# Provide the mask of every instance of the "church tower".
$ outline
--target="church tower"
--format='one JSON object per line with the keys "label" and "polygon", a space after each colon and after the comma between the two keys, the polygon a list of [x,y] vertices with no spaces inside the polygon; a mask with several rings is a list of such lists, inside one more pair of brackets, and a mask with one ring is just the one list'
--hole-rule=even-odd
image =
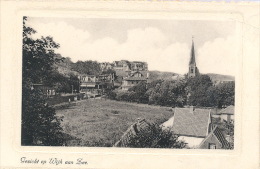
{"label": "church tower", "polygon": [[198,75],[199,72],[197,66],[196,68],[195,54],[194,45],[193,36],[192,38],[192,42],[191,55],[190,59],[189,66],[188,78],[193,77],[197,75]]}

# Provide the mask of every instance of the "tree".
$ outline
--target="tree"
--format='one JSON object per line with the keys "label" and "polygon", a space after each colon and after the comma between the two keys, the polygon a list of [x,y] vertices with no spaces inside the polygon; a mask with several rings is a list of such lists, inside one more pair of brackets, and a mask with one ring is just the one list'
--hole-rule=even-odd
{"label": "tree", "polygon": [[187,98],[186,93],[186,81],[184,80],[177,81],[175,80],[169,81],[165,80],[167,81],[157,81],[157,83],[155,84],[150,84],[146,93],[149,97],[149,103],[152,104],[157,104],[163,106],[167,106],[176,107],[174,106],[183,107],[186,103]]}
{"label": "tree", "polygon": [[59,120],[56,116],[54,109],[46,104],[46,97],[43,92],[37,89],[33,89],[33,83],[41,83],[45,85],[51,77],[49,75],[53,73],[53,65],[55,61],[55,54],[53,49],[58,48],[59,44],[55,43],[51,37],[41,37],[41,39],[37,39],[35,40],[31,38],[31,35],[36,32],[33,28],[27,27],[25,23],[28,17],[23,17],[23,52],[22,85],[22,130],[21,145],[59,145],[63,144],[64,140],[60,137],[62,129],[61,129]]}
{"label": "tree", "polygon": [[60,126],[60,121],[55,115],[55,109],[46,105],[46,98],[40,90],[32,90],[29,88],[23,87],[22,108],[22,136],[21,145],[44,145],[48,146],[50,145],[55,146],[62,145],[64,142],[63,138],[57,136],[61,135],[62,128]]}
{"label": "tree", "polygon": [[25,22],[27,19],[27,17],[24,17],[23,32],[23,66],[22,66],[24,82],[41,83],[48,81],[48,74],[50,74],[53,70],[53,65],[55,61],[55,57],[54,59],[55,54],[53,49],[60,47],[58,46],[60,45],[55,42],[54,42],[52,37],[41,37],[41,39],[37,39],[35,40],[30,37],[30,35],[36,32],[34,29],[25,26]]}
{"label": "tree", "polygon": [[147,95],[146,96],[147,86],[146,82],[142,82],[138,84],[137,85],[132,87],[132,88],[128,89],[128,91],[132,92],[132,94],[128,96],[132,97],[129,99],[134,102],[143,103],[148,103],[148,99],[149,99]]}
{"label": "tree", "polygon": [[224,83],[220,84],[217,86],[218,102],[218,107],[220,108],[225,107],[230,105],[234,105],[235,97],[235,82],[232,82],[228,83]]}
{"label": "tree", "polygon": [[186,143],[182,141],[178,141],[178,137],[180,136],[174,134],[170,129],[164,129],[164,130],[159,126],[156,124],[151,124],[148,130],[143,130],[139,132],[135,135],[131,137],[130,138],[126,146],[128,147],[139,148],[176,148],[180,149],[185,147],[186,145]]}
{"label": "tree", "polygon": [[195,106],[211,107],[217,105],[216,98],[216,92],[214,88],[213,84],[209,76],[207,75],[201,75],[193,77],[192,77],[187,80],[187,87],[186,89],[189,95],[189,104]]}
{"label": "tree", "polygon": [[74,65],[73,63],[72,70],[73,70],[78,72],[82,74],[97,75],[101,73],[100,67],[98,62],[89,60],[90,61],[84,61],[86,62],[81,61],[77,61]]}

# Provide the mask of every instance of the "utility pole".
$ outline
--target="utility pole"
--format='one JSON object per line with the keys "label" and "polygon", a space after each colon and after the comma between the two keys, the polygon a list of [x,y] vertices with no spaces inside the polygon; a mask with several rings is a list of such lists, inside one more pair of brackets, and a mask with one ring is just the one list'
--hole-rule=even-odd
{"label": "utility pole", "polygon": [[73,93],[73,85],[71,85],[72,87],[72,95]]}

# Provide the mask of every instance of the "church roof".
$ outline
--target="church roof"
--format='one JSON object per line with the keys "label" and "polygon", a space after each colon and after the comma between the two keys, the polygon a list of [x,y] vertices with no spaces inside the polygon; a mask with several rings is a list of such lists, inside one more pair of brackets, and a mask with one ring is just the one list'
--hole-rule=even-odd
{"label": "church roof", "polygon": [[189,64],[196,64],[195,57],[194,43],[192,39],[192,45],[191,52],[191,56]]}

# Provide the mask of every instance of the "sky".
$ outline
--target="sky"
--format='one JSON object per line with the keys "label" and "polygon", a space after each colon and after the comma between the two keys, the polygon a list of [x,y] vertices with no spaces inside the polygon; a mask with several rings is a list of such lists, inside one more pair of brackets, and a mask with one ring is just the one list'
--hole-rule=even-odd
{"label": "sky", "polygon": [[188,72],[188,63],[190,58],[192,39],[194,36],[196,63],[201,73],[213,73],[229,75],[235,75],[235,66],[234,61],[237,57],[236,38],[235,33],[236,27],[234,21],[219,21],[187,20],[180,20],[162,19],[158,20],[150,19],[119,19],[97,18],[44,18],[28,17],[26,24],[38,31],[32,38],[38,38],[42,36],[52,36],[55,42],[60,43],[60,48],[55,51],[65,57],[70,57],[73,62],[91,60],[102,62],[111,62],[119,60],[140,61],[144,61],[148,63],[148,69],[153,70],[164,71],[184,74]]}

